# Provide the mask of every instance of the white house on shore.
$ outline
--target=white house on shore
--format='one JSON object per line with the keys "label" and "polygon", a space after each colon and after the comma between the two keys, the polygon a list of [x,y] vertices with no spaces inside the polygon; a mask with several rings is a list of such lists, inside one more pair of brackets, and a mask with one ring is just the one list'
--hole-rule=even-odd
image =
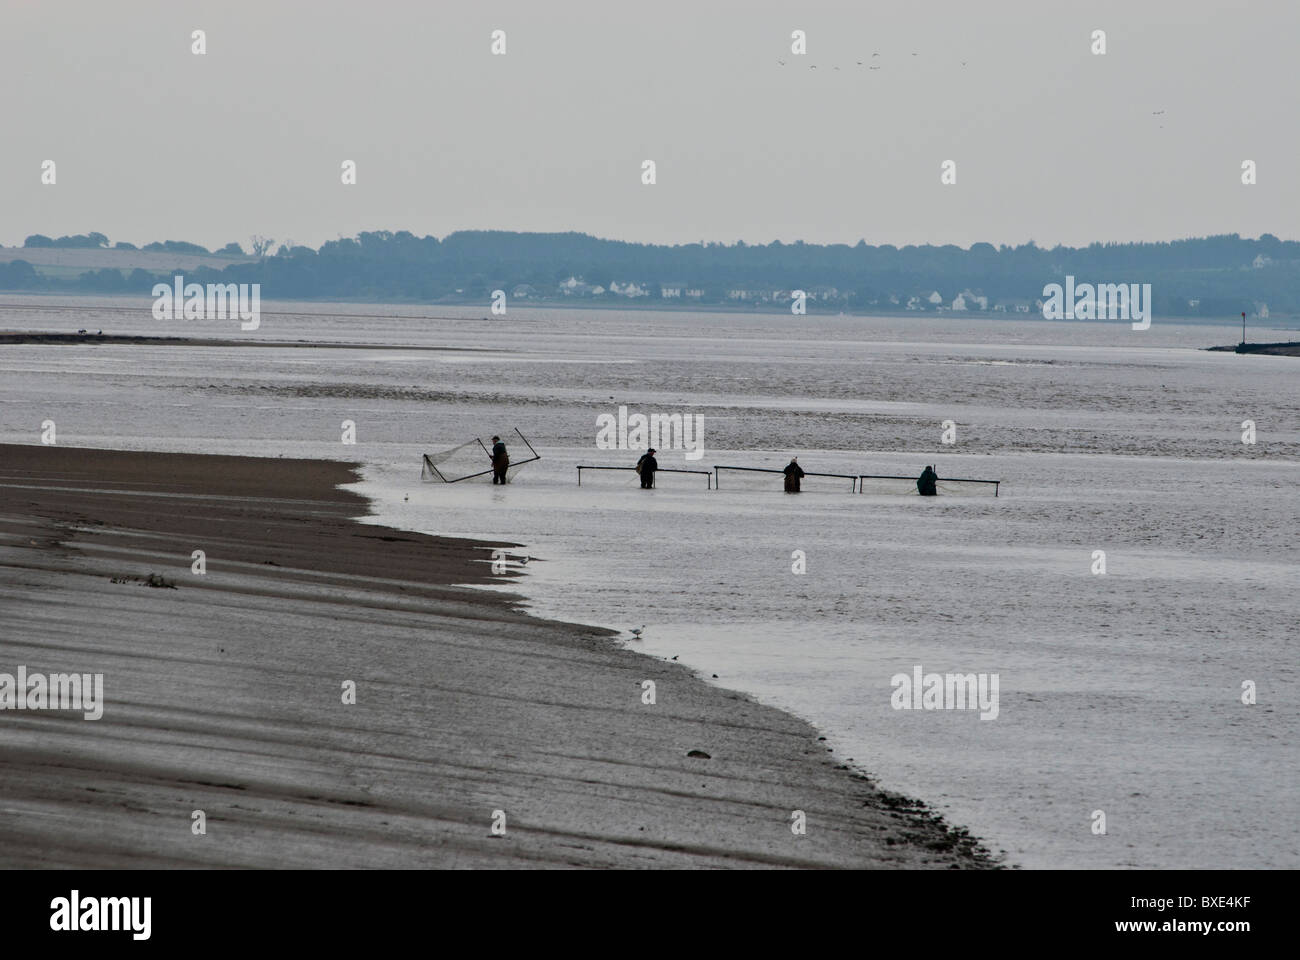
{"label": "white house on shore", "polygon": [[594,288],[590,285],[572,276],[559,284],[559,290],[562,295],[569,296],[588,296],[592,295]]}
{"label": "white house on shore", "polygon": [[950,308],[955,311],[963,311],[971,309],[977,306],[982,310],[988,310],[988,301],[987,297],[975,293],[967,289],[958,294],[954,299]]}

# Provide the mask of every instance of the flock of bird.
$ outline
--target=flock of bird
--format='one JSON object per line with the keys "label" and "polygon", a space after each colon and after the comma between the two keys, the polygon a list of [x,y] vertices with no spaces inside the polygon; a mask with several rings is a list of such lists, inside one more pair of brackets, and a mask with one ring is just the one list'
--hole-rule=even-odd
{"label": "flock of bird", "polygon": [[[1156,111],[1152,111],[1152,116],[1162,117],[1165,113],[1164,109]],[[782,67],[787,66],[787,61],[778,57],[777,62]],[[869,65],[868,70],[878,70],[882,69],[880,65]],[[865,65],[865,61],[857,59],[856,64],[859,68]],[[880,52],[874,52],[871,56],[872,59],[880,58]],[[817,64],[809,64],[809,70],[818,70]],[[962,67],[969,65],[967,60],[960,61]],[[915,57],[920,55],[916,52],[912,52],[910,56]],[[833,70],[838,71],[842,68],[834,65]],[[1160,129],[1164,129],[1163,120],[1160,124]]]}

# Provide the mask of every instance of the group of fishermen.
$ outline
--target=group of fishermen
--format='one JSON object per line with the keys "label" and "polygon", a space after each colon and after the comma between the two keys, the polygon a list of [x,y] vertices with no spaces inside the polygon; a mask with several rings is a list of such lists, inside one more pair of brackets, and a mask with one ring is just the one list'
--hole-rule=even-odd
{"label": "group of fishermen", "polygon": [[[654,488],[654,474],[659,469],[654,448],[649,448],[645,454],[638,460],[635,469],[640,478],[642,489]],[[806,474],[797,462],[797,458],[792,458],[790,462],[782,471],[785,477],[784,486],[785,493],[799,493],[801,489],[801,480]],[[932,496],[937,495],[937,482],[939,478],[932,465],[927,465],[916,482],[919,495]]]}
{"label": "group of fishermen", "polygon": [[[492,436],[493,445],[490,456],[493,473],[493,485],[506,484],[509,459],[506,447],[499,436]],[[659,470],[654,448],[650,448],[640,458],[635,467],[643,489],[654,488],[655,473]],[[797,458],[793,458],[783,470],[785,493],[800,493],[801,480],[806,474],[797,462]],[[916,482],[919,494],[923,496],[933,496],[937,494],[937,474],[932,465],[928,465]]]}

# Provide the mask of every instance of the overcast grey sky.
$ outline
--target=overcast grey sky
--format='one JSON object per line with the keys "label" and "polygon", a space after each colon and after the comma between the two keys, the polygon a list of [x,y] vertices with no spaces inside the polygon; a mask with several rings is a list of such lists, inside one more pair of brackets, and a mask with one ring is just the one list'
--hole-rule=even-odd
{"label": "overcast grey sky", "polygon": [[[482,0],[212,0],[0,0],[0,244],[19,245],[26,235],[103,232],[116,241],[189,240],[213,247],[257,233],[311,244],[376,228],[442,235],[457,229],[572,230],[647,243],[716,240],[961,244],[1169,239],[1225,232],[1300,238],[1300,1],[1286,0],[861,2]],[[1258,185],[1241,185],[1241,161],[1258,163]],[[807,31],[808,55],[790,54],[794,29]],[[506,30],[507,55],[490,54],[492,30]],[[344,159],[359,165],[356,186],[339,183]],[[57,162],[57,185],[41,185],[41,162]],[[1091,54],[1093,29],[1106,30],[1108,54]],[[207,55],[190,53],[194,29],[206,30]],[[640,183],[644,159],[656,160],[658,183]],[[957,184],[940,184],[940,164],[957,163]]]}

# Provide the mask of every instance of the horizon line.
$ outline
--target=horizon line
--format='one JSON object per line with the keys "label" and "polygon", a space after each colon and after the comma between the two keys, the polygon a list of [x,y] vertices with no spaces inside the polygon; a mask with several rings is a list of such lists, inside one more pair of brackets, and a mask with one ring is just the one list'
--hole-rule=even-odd
{"label": "horizon line", "polygon": [[[290,238],[270,241],[278,245],[290,243],[293,249],[304,247],[318,251],[324,245],[342,240],[356,240],[363,234],[409,235],[417,240],[434,239],[441,243],[458,234],[493,234],[532,237],[584,237],[601,242],[673,249],[677,248],[721,246],[725,248],[787,246],[855,249],[860,246],[877,249],[887,247],[899,250],[928,247],[939,248],[953,247],[966,253],[981,244],[996,250],[1030,248],[1042,250],[1084,250],[1096,246],[1136,246],[1235,238],[1242,241],[1257,242],[1269,237],[1280,243],[1300,242],[1300,236],[1288,239],[1266,230],[1253,238],[1234,232],[1193,235],[1160,240],[1095,240],[1077,246],[1058,242],[1050,246],[1042,245],[1032,238],[1016,243],[975,241],[966,246],[956,243],[938,243],[934,242],[898,244],[887,242],[868,242],[863,236],[854,241],[817,242],[800,239],[788,241],[777,238],[764,242],[747,241],[743,238],[727,241],[706,239],[672,242],[645,241],[602,236],[579,230],[518,230],[494,228],[459,228],[440,235],[428,233],[421,236],[408,229],[396,230],[379,228],[363,230],[321,241],[314,247],[308,242],[297,243]],[[20,243],[8,244],[0,243],[0,250],[50,249],[46,246],[26,247],[26,241],[35,235],[54,241],[61,238],[40,233],[29,233]],[[146,243],[184,242],[215,249],[191,240],[170,239],[145,241],[111,241],[132,243],[139,249]],[[109,250],[116,249],[111,245],[79,248]],[[66,234],[62,236],[88,236],[97,230],[81,234]]]}

